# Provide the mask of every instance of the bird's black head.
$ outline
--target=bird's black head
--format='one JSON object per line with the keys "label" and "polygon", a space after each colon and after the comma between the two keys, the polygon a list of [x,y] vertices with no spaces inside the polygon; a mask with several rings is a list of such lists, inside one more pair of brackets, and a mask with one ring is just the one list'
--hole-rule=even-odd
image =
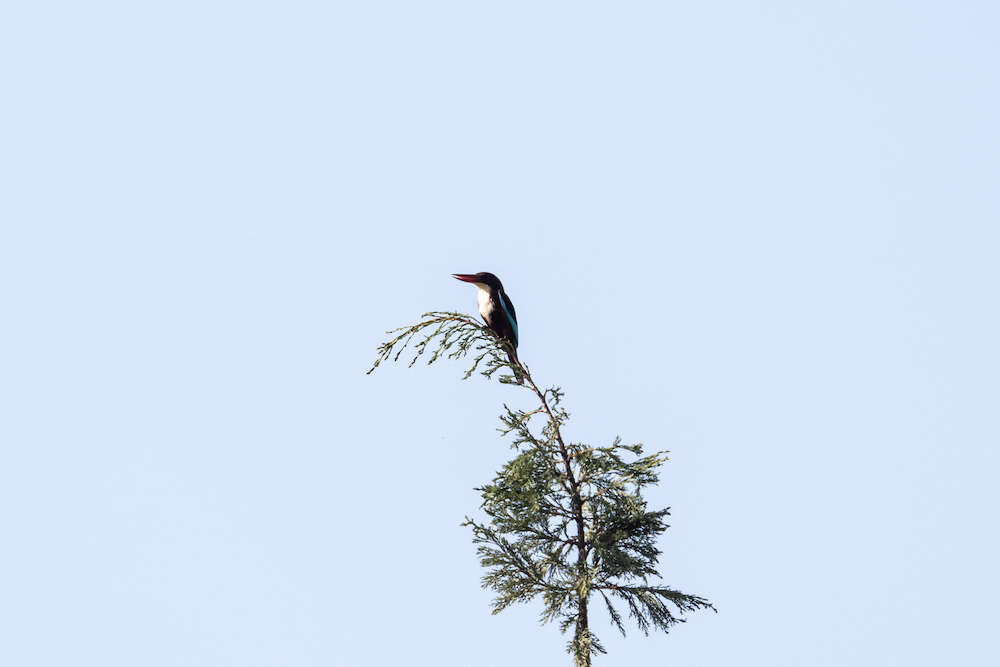
{"label": "bird's black head", "polygon": [[474,274],[452,274],[457,279],[467,282],[484,284],[492,288],[503,291],[503,288],[501,282],[494,274],[487,272],[481,272]]}

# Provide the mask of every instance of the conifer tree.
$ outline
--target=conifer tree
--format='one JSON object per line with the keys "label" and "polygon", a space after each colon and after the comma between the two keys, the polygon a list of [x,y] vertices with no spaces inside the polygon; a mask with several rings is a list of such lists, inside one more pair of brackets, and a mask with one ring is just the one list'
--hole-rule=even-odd
{"label": "conifer tree", "polygon": [[650,629],[669,630],[687,612],[713,607],[707,600],[649,582],[660,576],[655,568],[659,554],[655,540],[667,527],[668,509],[649,510],[642,496],[643,488],[658,482],[657,468],[666,460],[666,451],[643,456],[641,445],[623,445],[619,437],[603,448],[565,441],[561,432],[569,416],[561,406],[563,394],[559,388],[540,389],[523,363],[516,366],[504,349],[508,343],[467,315],[450,312],[430,312],[417,324],[388,332],[396,335],[378,348],[379,355],[370,373],[389,357],[396,361],[411,342],[415,353],[410,365],[427,352],[429,364],[441,357],[457,359],[470,355],[474,361],[463,377],[467,380],[477,369],[488,378],[505,369],[497,378],[504,383],[527,388],[534,393],[539,406],[527,412],[504,407],[502,435],[511,436],[516,454],[498,473],[491,483],[480,488],[488,524],[467,518],[463,524],[471,528],[485,574],[482,586],[494,590],[493,613],[540,596],[543,602],[542,623],[557,621],[562,632],[573,631],[567,648],[577,667],[590,667],[593,654],[606,652],[591,628],[592,602],[606,609],[612,624],[625,636],[622,605],[636,625],[647,635]]}

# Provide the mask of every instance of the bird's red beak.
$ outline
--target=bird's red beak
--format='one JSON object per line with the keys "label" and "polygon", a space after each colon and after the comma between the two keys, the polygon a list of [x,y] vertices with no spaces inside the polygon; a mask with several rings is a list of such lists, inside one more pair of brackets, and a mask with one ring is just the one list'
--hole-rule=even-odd
{"label": "bird's red beak", "polygon": [[477,276],[473,274],[453,274],[453,277],[461,281],[473,283],[477,282]]}

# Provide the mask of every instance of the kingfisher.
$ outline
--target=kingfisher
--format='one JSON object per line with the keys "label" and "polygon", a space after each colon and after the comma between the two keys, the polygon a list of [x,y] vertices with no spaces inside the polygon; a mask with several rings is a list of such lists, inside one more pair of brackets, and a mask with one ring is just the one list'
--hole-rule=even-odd
{"label": "kingfisher", "polygon": [[488,326],[500,339],[510,344],[504,346],[514,367],[520,367],[516,352],[518,344],[518,328],[514,306],[504,290],[501,282],[493,273],[481,272],[474,274],[452,274],[455,279],[475,284],[478,288],[478,303],[479,311]]}

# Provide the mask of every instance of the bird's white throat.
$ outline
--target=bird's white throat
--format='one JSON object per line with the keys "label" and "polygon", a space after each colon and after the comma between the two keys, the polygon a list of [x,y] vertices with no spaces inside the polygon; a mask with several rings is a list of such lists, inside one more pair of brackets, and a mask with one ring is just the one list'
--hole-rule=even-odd
{"label": "bird's white throat", "polygon": [[494,305],[490,297],[489,287],[487,285],[480,283],[475,283],[478,288],[478,304],[480,315],[489,321]]}

